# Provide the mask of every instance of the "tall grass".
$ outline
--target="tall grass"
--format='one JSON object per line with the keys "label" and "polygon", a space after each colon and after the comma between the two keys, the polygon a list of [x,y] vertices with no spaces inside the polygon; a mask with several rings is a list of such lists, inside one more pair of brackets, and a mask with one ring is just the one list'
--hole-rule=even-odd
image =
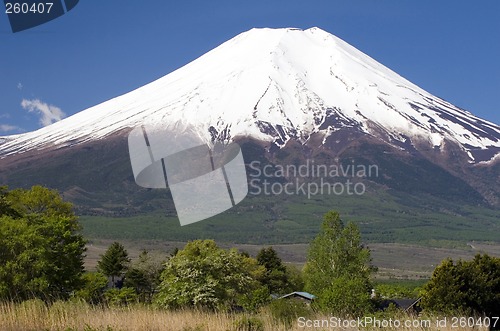
{"label": "tall grass", "polygon": [[[162,330],[185,331],[220,330],[233,330],[238,325],[237,321],[242,318],[242,314],[211,313],[193,310],[171,311],[159,309],[149,306],[108,307],[94,306],[81,302],[57,302],[49,306],[38,300],[31,300],[21,303],[0,303],[0,330],[5,331],[40,331],[44,330],[71,331],[81,330],[88,331],[140,331],[144,330],[151,331]],[[267,316],[263,316],[262,321],[265,326],[265,330],[286,330],[284,326],[280,326]]]}
{"label": "tall grass", "polygon": [[[262,331],[335,330],[357,330],[357,328],[301,328],[296,321],[290,327],[274,319],[268,311],[250,317],[244,314],[212,313],[193,310],[171,311],[156,309],[151,306],[110,307],[92,306],[82,302],[57,302],[51,305],[47,305],[43,302],[38,300],[32,300],[21,303],[0,303],[0,331],[7,331],[102,331],[200,331]],[[436,328],[434,316],[431,328],[388,328],[384,330],[442,330],[487,330],[487,328],[452,328],[450,324],[447,328]],[[413,317],[402,313],[396,313],[390,317],[402,320]],[[328,316],[317,316],[312,319],[328,319]]]}

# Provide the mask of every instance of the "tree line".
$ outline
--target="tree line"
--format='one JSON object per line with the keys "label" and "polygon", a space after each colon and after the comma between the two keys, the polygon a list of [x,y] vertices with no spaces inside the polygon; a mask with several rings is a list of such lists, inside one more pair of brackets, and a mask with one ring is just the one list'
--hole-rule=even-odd
{"label": "tree line", "polygon": [[[146,251],[142,252],[137,260],[131,261],[124,246],[117,242],[112,243],[97,263],[97,272],[85,272],[83,263],[86,242],[70,203],[64,201],[57,192],[40,186],[35,186],[28,190],[0,188],[0,301],[18,301],[39,298],[49,303],[58,300],[84,300],[92,304],[123,305],[139,302],[156,305],[168,309],[194,308],[221,311],[237,309],[257,311],[264,306],[273,304],[278,312],[283,301],[272,299],[294,291],[306,291],[316,296],[309,309],[346,316],[361,316],[377,310],[377,299],[370,295],[373,287],[373,274],[376,269],[372,264],[369,248],[363,245],[358,227],[352,223],[344,224],[338,212],[332,211],[325,214],[318,234],[310,245],[306,264],[302,270],[285,264],[272,247],[263,248],[255,257],[235,249],[222,249],[212,240],[197,240],[189,242],[182,248],[161,259]],[[498,315],[500,304],[500,259],[485,255],[478,255],[471,261],[460,261],[445,260],[436,268],[429,282],[423,288],[421,306],[428,311],[450,314],[457,312],[482,315]],[[288,308],[296,303],[286,303]]]}

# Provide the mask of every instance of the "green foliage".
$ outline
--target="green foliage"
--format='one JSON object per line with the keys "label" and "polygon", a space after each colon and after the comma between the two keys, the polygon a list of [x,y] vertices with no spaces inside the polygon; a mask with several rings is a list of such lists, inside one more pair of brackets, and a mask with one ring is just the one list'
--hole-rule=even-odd
{"label": "green foliage", "polygon": [[263,307],[265,305],[271,301],[271,298],[269,290],[266,286],[262,286],[250,292],[240,296],[239,302],[244,309],[249,312],[257,312],[259,308]]}
{"label": "green foliage", "polygon": [[307,317],[311,316],[313,312],[311,308],[304,302],[290,298],[288,299],[277,299],[271,302],[268,306],[268,308],[272,316],[277,322],[285,324],[287,328],[291,328],[291,327],[298,317]]}
{"label": "green foliage", "polygon": [[234,322],[234,331],[264,331],[264,324],[261,320],[256,317],[243,316]]}
{"label": "green foliage", "polygon": [[317,304],[322,310],[354,315],[358,314],[371,305],[369,295],[372,287],[370,281],[370,274],[373,269],[370,265],[371,260],[369,250],[362,246],[359,230],[354,224],[350,223],[345,227],[337,212],[331,211],[326,213],[321,227],[321,231],[311,244],[308,254],[308,260],[305,267],[306,290],[315,295],[319,298]]}
{"label": "green foliage", "polygon": [[422,299],[422,307],[434,312],[453,314],[459,312],[470,314],[484,314],[488,316],[500,313],[500,258],[491,257],[485,254],[481,255],[477,254],[473,260],[467,261],[459,260],[456,264],[450,259],[445,260],[435,269],[432,277],[428,284],[425,284]]}
{"label": "green foliage", "polygon": [[153,295],[160,282],[160,277],[163,270],[165,261],[154,258],[151,254],[144,250],[140,255],[138,261],[134,262],[125,275],[124,286],[133,288],[138,295],[139,302],[151,303]]}
{"label": "green foliage", "polygon": [[108,289],[104,294],[106,301],[110,306],[125,306],[134,303],[138,302],[138,298],[137,294],[133,288],[128,287],[124,287],[120,289],[114,288]]}
{"label": "green foliage", "polygon": [[13,217],[19,217],[20,215],[12,208],[12,204],[9,198],[9,194],[8,187],[6,186],[0,186],[0,215],[3,215]]}
{"label": "green foliage", "polygon": [[98,270],[103,274],[112,278],[113,288],[115,285],[115,277],[119,277],[123,275],[126,271],[128,267],[130,260],[127,252],[123,245],[117,242],[113,242],[107,250],[101,257],[97,264]]}
{"label": "green foliage", "polygon": [[256,257],[258,263],[266,268],[266,270],[274,270],[285,271],[285,268],[283,264],[276,251],[271,247],[266,247],[268,248],[262,248],[258,253]]}
{"label": "green foliage", "polygon": [[[188,228],[179,226],[177,217],[160,212],[148,212],[122,217],[94,216],[82,215],[80,219],[85,237],[116,240],[135,240],[140,239],[166,241],[187,241],[199,238],[212,238],[220,242],[232,242],[264,245],[271,242],[276,244],[295,243],[309,243],[317,233],[318,217],[333,207],[344,217],[361,226],[363,242],[394,242],[446,248],[467,248],[465,243],[471,241],[486,241],[499,242],[498,233],[488,230],[500,224],[500,209],[495,210],[478,206],[472,206],[454,201],[400,193],[389,194],[386,190],[377,190],[373,188],[374,192],[353,198],[349,196],[318,195],[311,199],[305,199],[301,196],[248,197],[234,208],[203,222],[191,224]],[[241,221],[234,222],[235,217]],[[126,204],[121,209],[126,210]]]}
{"label": "green foliage", "polygon": [[422,289],[421,285],[424,285],[427,280],[408,280],[404,281],[400,280],[390,280],[383,282],[377,282],[374,287],[377,295],[378,296],[391,299],[414,298],[418,298]]}
{"label": "green foliage", "polygon": [[158,305],[169,308],[192,307],[209,308],[207,309],[227,308],[237,303],[235,298],[250,292],[258,287],[257,277],[261,277],[263,270],[254,259],[243,256],[235,249],[227,250],[221,249],[211,240],[196,240],[189,243],[166,263],[165,268],[161,276],[162,280],[156,300]]}
{"label": "green foliage", "polygon": [[341,316],[363,316],[364,314],[373,310],[373,305],[370,299],[370,290],[367,286],[366,282],[363,278],[352,276],[343,275],[333,280],[328,290],[321,292],[320,296],[315,303],[323,310],[332,311]]}
{"label": "green foliage", "polygon": [[106,276],[98,272],[88,272],[82,275],[82,280],[83,284],[81,288],[75,292],[75,297],[83,300],[88,303],[96,305],[102,303],[104,298],[104,292],[106,289],[108,281]]}
{"label": "green foliage", "polygon": [[8,192],[2,191],[0,195],[2,213],[0,217],[0,298],[4,298],[20,300],[35,297],[53,300],[60,298],[67,298],[80,284],[80,277],[83,271],[83,254],[85,250],[85,241],[79,233],[80,227],[69,203],[63,201],[57,192],[37,185],[28,190],[15,190]]}
{"label": "green foliage", "polygon": [[295,266],[291,265],[287,265],[286,270],[290,292],[299,291],[303,291],[305,284],[303,276],[301,270],[299,269]]}
{"label": "green foliage", "polygon": [[288,278],[287,269],[277,254],[275,250],[271,247],[267,247],[260,250],[256,257],[258,264],[265,268],[265,272],[260,282],[269,289],[270,293],[275,294],[285,294],[293,290]]}
{"label": "green foliage", "polygon": [[72,218],[75,218],[72,208],[72,204],[68,202],[63,201],[62,197],[56,191],[40,186],[33,186],[30,190],[17,189],[10,191],[7,197],[12,207],[18,214],[26,216],[34,215],[55,216],[64,216]]}

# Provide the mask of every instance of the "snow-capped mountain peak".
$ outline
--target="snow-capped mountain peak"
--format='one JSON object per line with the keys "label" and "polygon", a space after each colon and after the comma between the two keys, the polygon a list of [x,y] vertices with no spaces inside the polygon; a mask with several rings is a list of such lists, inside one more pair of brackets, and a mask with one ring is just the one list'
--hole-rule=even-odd
{"label": "snow-capped mountain peak", "polygon": [[207,140],[230,140],[240,136],[248,136],[283,146],[292,138],[305,143],[312,134],[322,134],[325,140],[337,130],[349,129],[378,137],[390,143],[406,143],[417,140],[438,148],[448,141],[458,144],[469,156],[471,162],[487,161],[500,152],[500,127],[477,117],[425,91],[340,39],[318,28],[301,29],[264,29],[247,31],[235,37],[183,67],[143,87],[80,112],[59,122],[30,133],[0,138],[0,155],[7,155],[34,149],[57,148],[103,138],[119,131],[137,126],[144,122],[165,123],[186,123],[193,127]]}

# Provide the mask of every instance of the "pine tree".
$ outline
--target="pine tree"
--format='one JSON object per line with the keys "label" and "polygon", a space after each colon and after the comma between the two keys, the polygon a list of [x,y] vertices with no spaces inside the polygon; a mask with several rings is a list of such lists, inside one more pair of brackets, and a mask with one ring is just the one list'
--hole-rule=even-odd
{"label": "pine tree", "polygon": [[265,267],[265,273],[261,282],[268,288],[270,293],[275,294],[283,294],[290,289],[287,272],[285,265],[283,265],[282,261],[279,257],[276,252],[271,246],[267,248],[262,248],[259,252],[256,257],[258,264]]}
{"label": "pine tree", "polygon": [[101,260],[97,262],[97,267],[100,272],[105,275],[111,278],[114,288],[115,286],[115,277],[120,277],[127,271],[130,260],[127,252],[123,245],[117,242],[113,242],[107,250],[104,255],[101,256]]}

